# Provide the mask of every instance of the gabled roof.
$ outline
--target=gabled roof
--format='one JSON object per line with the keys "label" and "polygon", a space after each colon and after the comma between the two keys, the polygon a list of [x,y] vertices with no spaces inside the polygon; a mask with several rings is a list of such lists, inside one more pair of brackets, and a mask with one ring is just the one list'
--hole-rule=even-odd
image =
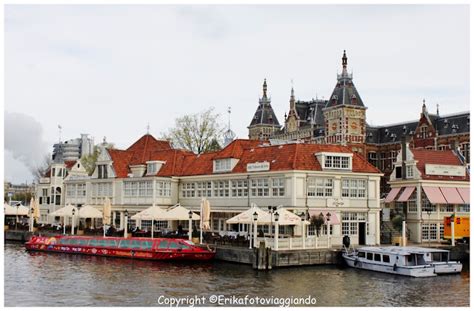
{"label": "gabled roof", "polygon": [[151,153],[156,151],[163,150],[170,150],[171,148],[169,141],[163,140],[159,140],[155,139],[152,135],[146,134],[128,148],[127,147],[126,151],[132,154],[131,164],[139,164],[149,160]]}
{"label": "gabled roof", "polygon": [[450,165],[461,166],[463,165],[461,161],[455,154],[452,150],[436,150],[418,149],[414,149],[410,148],[410,150],[413,154],[414,159],[418,161],[416,165],[422,176],[422,179],[433,180],[450,180],[465,181],[469,181],[469,176],[467,173],[464,177],[458,176],[451,176],[431,175],[427,175],[425,169],[425,165],[427,164]]}
{"label": "gabled roof", "polygon": [[272,125],[270,126],[280,127],[278,120],[274,111],[271,105],[271,100],[267,96],[267,89],[266,78],[263,85],[263,95],[259,101],[259,105],[251,121],[249,126],[264,125]]}

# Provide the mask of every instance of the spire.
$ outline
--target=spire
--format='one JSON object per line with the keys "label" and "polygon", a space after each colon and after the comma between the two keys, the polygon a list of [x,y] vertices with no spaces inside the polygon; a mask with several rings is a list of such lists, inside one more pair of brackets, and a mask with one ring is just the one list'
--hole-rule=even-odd
{"label": "spire", "polygon": [[426,113],[426,108],[425,99],[423,99],[422,112],[422,113]]}
{"label": "spire", "polygon": [[290,101],[290,110],[296,109],[295,108],[295,102],[294,89],[292,86],[291,90]]}
{"label": "spire", "polygon": [[346,69],[347,67],[347,61],[346,50],[344,50],[342,59],[342,63],[343,69]]}
{"label": "spire", "polygon": [[439,104],[437,104],[437,115],[439,118]]}
{"label": "spire", "polygon": [[263,88],[263,98],[267,98],[267,85],[266,78],[264,79]]}

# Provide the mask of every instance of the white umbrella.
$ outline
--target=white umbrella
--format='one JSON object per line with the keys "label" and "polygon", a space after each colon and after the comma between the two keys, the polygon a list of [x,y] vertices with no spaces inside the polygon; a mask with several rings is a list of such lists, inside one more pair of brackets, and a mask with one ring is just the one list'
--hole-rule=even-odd
{"label": "white umbrella", "polygon": [[111,203],[109,198],[107,196],[104,203],[103,212],[103,224],[110,225],[111,221]]}
{"label": "white umbrella", "polygon": [[[163,216],[161,219],[164,220],[189,220],[189,210],[185,208],[180,205],[176,205],[168,210]],[[195,213],[192,213],[192,220],[200,220],[200,216]]]}
{"label": "white umbrella", "polygon": [[17,206],[12,206],[6,203],[5,204],[5,215],[10,215],[27,216],[29,213],[29,208],[24,206],[20,204],[17,209]]}
{"label": "white umbrella", "polygon": [[227,220],[226,223],[231,224],[253,224],[254,222],[254,213],[257,213],[257,224],[270,224],[271,222],[270,216],[269,213],[259,208],[256,204],[252,204],[252,207],[249,209]]}
{"label": "white umbrella", "polygon": [[201,219],[202,229],[205,230],[209,230],[210,228],[210,204],[207,198],[203,198],[201,204]]}
{"label": "white umbrella", "polygon": [[136,220],[152,220],[156,219],[163,220],[162,216],[163,217],[166,213],[166,210],[162,208],[159,206],[152,206],[148,208],[132,216],[131,215],[131,219]]}
{"label": "white umbrella", "polygon": [[102,218],[103,216],[102,212],[92,206],[88,205],[85,205],[78,209],[78,213],[74,216],[76,216],[80,218]]}
{"label": "white umbrella", "polygon": [[40,210],[39,201],[35,199],[33,209],[34,207],[34,212],[33,214],[36,221],[39,222],[40,216]]}
{"label": "white umbrella", "polygon": [[57,216],[64,217],[72,217],[72,211],[73,209],[76,210],[76,207],[72,205],[69,204],[64,207],[57,210],[49,214],[50,216],[57,217]]}

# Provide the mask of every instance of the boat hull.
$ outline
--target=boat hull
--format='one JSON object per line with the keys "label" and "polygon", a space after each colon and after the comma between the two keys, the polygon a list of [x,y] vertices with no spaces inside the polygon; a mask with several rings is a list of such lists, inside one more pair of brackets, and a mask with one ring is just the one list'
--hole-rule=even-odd
{"label": "boat hull", "polygon": [[343,254],[343,257],[347,265],[354,268],[373,271],[394,274],[413,277],[431,277],[436,276],[436,273],[434,272],[435,268],[429,265],[422,266],[404,267],[399,267],[392,265],[377,264],[364,262],[360,260],[357,260],[357,257],[354,257],[347,254]]}
{"label": "boat hull", "polygon": [[438,274],[451,274],[460,273],[462,270],[462,264],[458,262],[447,262],[443,263],[432,263],[435,269],[435,273]]}
{"label": "boat hull", "polygon": [[160,250],[152,249],[148,250],[136,249],[123,249],[107,247],[93,246],[64,245],[58,244],[53,244],[35,243],[30,241],[24,244],[28,251],[34,251],[54,253],[59,253],[76,254],[96,256],[111,257],[148,260],[165,261],[205,261],[212,260],[215,255],[215,251],[208,251],[200,249],[199,251],[192,251],[175,249],[173,250]]}

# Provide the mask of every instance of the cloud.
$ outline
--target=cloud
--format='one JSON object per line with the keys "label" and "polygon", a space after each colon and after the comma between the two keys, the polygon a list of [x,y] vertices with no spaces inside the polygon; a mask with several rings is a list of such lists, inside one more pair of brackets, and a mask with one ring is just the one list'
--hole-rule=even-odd
{"label": "cloud", "polygon": [[[15,113],[5,112],[5,132],[4,136],[5,150],[10,152],[12,158],[22,163],[32,175],[42,162],[47,154],[47,145],[43,138],[43,128],[41,124],[31,116],[21,113]],[[9,168],[8,162],[5,166],[6,172]]]}

